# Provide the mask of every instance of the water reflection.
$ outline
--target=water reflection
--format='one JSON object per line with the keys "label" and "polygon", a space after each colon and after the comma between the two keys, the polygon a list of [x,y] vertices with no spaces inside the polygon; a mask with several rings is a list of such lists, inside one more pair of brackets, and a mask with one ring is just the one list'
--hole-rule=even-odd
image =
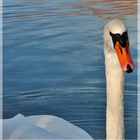
{"label": "water reflection", "polygon": [[[124,17],[132,15],[137,13],[137,4],[138,4],[137,0],[130,0],[126,1],[116,0],[117,1],[109,0],[98,0],[100,1],[94,0],[78,1],[77,0],[74,2],[56,2],[55,6],[58,8],[56,9],[51,6],[55,4],[53,3],[50,5],[44,4],[44,2],[48,2],[48,0],[28,0],[30,1],[25,0],[20,3],[15,6],[19,6],[17,7],[21,8],[17,11],[7,13],[6,17],[16,18],[21,19],[27,19],[41,17],[55,16],[78,15],[87,15],[98,16],[99,18],[106,19],[118,18],[120,19]],[[71,7],[70,10],[64,10],[64,9],[69,7],[70,6]],[[23,12],[24,8],[25,7],[27,11],[25,12]]]}
{"label": "water reflection", "polygon": [[[51,13],[48,11],[52,11],[51,10],[48,6],[44,4],[47,1],[45,0],[28,0],[30,1],[25,0],[21,2],[16,2],[16,4],[13,4],[5,2],[4,4],[4,18],[11,19],[8,21],[15,21],[27,19],[26,20],[36,19],[42,17],[46,17]],[[6,8],[10,8],[7,11],[5,10]],[[16,9],[18,10],[15,10]]]}
{"label": "water reflection", "polygon": [[[119,18],[120,19],[126,16],[129,16],[137,13],[137,1],[135,0],[122,1],[120,0],[112,1],[114,0],[98,0],[100,1],[94,0],[87,0],[89,1],[77,2],[65,2],[64,5],[75,7],[77,9],[79,9],[79,11],[73,11],[65,12],[61,13],[62,16],[67,15],[75,14],[82,15],[94,15],[99,17],[105,19]],[[88,14],[87,12],[88,10]]]}

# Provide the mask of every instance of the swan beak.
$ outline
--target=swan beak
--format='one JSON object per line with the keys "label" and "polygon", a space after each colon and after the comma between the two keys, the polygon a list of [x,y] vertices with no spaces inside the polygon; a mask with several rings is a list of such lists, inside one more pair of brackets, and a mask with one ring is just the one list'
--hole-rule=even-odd
{"label": "swan beak", "polygon": [[121,45],[118,41],[117,41],[115,45],[115,50],[117,54],[119,60],[122,70],[128,73],[131,73],[133,71],[134,67],[134,65],[132,57],[130,53],[129,46],[129,45],[124,46],[126,47],[122,46]]}

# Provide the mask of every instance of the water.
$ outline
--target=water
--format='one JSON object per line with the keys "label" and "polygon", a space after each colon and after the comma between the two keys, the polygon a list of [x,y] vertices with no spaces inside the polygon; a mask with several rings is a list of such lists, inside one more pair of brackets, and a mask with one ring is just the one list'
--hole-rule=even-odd
{"label": "water", "polygon": [[61,117],[79,126],[85,130],[96,139],[105,139],[105,108],[106,104],[104,63],[103,48],[103,38],[102,31],[104,26],[110,18],[120,18],[124,20],[128,27],[130,39],[131,50],[135,65],[135,71],[131,74],[126,74],[125,89],[125,117],[126,139],[137,139],[137,26],[136,1],[119,1],[103,0],[97,1],[93,0],[87,1],[89,0],[66,0],[68,1],[60,0],[28,0],[16,1],[4,0],[3,27],[3,54],[4,60],[3,67],[4,71],[3,78],[4,78],[3,111],[4,118],[9,118],[14,116],[18,113],[21,113],[25,115],[49,114]]}

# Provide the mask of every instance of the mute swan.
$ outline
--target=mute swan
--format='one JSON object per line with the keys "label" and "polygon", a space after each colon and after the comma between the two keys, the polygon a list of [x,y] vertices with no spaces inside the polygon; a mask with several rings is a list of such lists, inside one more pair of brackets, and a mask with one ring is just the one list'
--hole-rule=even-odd
{"label": "mute swan", "polygon": [[85,131],[82,129],[63,119],[52,115],[40,115],[30,116],[24,117],[23,115],[19,114],[14,117],[10,119],[4,119],[3,124],[3,138],[6,139],[39,139],[48,140],[46,139],[52,140],[56,139],[60,140],[65,139],[80,139],[93,140],[91,136]]}
{"label": "mute swan", "polygon": [[112,139],[116,140],[117,139],[123,139],[124,137],[124,111],[123,102],[124,82],[125,72],[129,73],[133,71],[134,67],[134,65],[129,49],[129,42],[128,38],[127,29],[123,22],[120,20],[111,20],[104,28],[104,50],[105,60],[106,80],[106,90],[107,94],[106,119],[106,139]]}
{"label": "mute swan", "polygon": [[[125,72],[129,73],[133,71],[134,65],[129,49],[129,42],[127,32],[127,28],[121,20],[112,20],[105,26],[104,31],[104,46],[105,64],[106,74],[107,96],[106,119],[106,139],[110,139],[114,140],[123,139],[124,137],[124,123],[123,112],[124,114],[123,100],[124,80]],[[39,138],[51,138],[56,139],[56,138],[60,139],[64,138],[83,139],[93,139],[88,133],[83,130],[64,120],[55,116],[46,115],[32,116],[25,117],[21,115],[18,115],[12,119],[4,120],[4,138],[8,139],[9,138]]]}

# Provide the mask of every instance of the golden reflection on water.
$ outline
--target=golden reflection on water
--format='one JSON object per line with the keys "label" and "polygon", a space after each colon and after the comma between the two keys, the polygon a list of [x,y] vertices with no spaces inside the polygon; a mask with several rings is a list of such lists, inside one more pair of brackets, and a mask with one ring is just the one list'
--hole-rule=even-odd
{"label": "golden reflection on water", "polygon": [[137,0],[126,0],[128,1],[117,0],[113,1],[115,0],[85,0],[86,1],[78,2],[65,2],[64,5],[71,6],[76,8],[80,10],[78,11],[74,11],[64,12],[60,14],[61,16],[74,14],[83,15],[96,15],[101,18],[105,19],[118,18],[122,18],[127,16],[132,15],[137,13]]}
{"label": "golden reflection on water", "polygon": [[[51,2],[51,0],[23,0],[19,6],[23,9],[23,5],[26,11],[27,12],[20,11],[14,12],[7,15],[8,18],[25,19],[36,19],[40,17],[46,17],[55,15],[56,16],[78,15],[85,15],[97,16],[103,19],[107,19],[118,18],[120,19],[130,15],[137,14],[137,0],[127,0],[123,1],[119,0],[89,0],[79,1],[75,0],[75,2],[62,2],[55,4],[55,1],[54,3],[57,8],[61,10],[58,12],[53,10],[54,7],[50,7],[47,3]],[[67,10],[67,6],[71,8]],[[44,3],[45,4],[40,4],[40,3]]]}
{"label": "golden reflection on water", "polygon": [[[17,6],[17,7],[21,7],[21,10],[17,10],[15,13],[15,11],[7,14],[5,17],[6,17],[17,20],[22,19],[32,20],[33,19],[37,19],[41,17],[47,17],[48,15],[48,11],[50,10],[47,6],[47,1],[49,0],[24,0],[18,5]],[[40,3],[44,3],[44,5],[40,5]],[[22,9],[25,9],[23,13]]]}

